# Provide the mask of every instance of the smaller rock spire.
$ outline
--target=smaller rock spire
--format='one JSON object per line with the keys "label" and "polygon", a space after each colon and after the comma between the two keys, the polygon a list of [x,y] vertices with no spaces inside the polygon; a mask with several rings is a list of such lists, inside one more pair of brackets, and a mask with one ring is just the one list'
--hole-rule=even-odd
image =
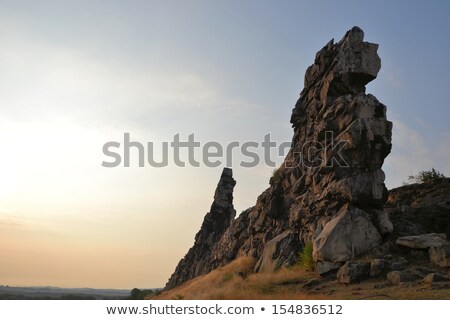
{"label": "smaller rock spire", "polygon": [[233,178],[231,168],[224,168],[214,194],[214,200],[209,211],[205,217],[200,230],[195,237],[195,242],[193,246],[179,263],[171,277],[166,285],[167,289],[174,287],[192,278],[210,271],[210,265],[211,255],[214,246],[228,229],[235,218],[236,212],[233,205],[233,192],[236,182]]}

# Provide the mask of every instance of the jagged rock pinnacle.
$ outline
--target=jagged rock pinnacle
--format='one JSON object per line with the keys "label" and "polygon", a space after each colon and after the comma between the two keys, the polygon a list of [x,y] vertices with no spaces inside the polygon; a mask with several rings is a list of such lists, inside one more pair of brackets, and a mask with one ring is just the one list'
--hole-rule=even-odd
{"label": "jagged rock pinnacle", "polygon": [[222,173],[214,195],[214,200],[209,211],[206,215],[202,224],[200,231],[196,234],[194,246],[190,249],[186,255],[179,263],[174,273],[166,285],[167,289],[180,284],[189,279],[209,271],[206,262],[209,259],[215,244],[219,241],[225,231],[228,230],[235,217],[236,212],[233,206],[233,190],[236,183],[232,175],[232,169],[228,168],[224,168]]}

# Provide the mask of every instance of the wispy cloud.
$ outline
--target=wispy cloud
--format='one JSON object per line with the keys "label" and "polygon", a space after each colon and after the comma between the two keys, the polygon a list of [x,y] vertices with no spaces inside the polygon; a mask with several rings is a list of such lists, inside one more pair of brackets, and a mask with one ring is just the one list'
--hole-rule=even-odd
{"label": "wispy cloud", "polygon": [[40,42],[22,31],[5,27],[0,33],[2,40],[2,50],[0,54],[0,104],[2,108],[0,115],[22,121],[37,119],[52,119],[74,121],[92,126],[148,127],[161,125],[161,119],[167,120],[173,118],[174,114],[187,118],[195,124],[196,118],[194,113],[205,112],[212,116],[238,117],[243,113],[262,108],[258,105],[239,97],[228,96],[221,91],[220,84],[212,82],[207,76],[197,71],[166,66],[162,67],[153,61],[144,62],[138,67],[115,60],[101,59],[79,50]]}
{"label": "wispy cloud", "polygon": [[408,176],[416,174],[421,170],[428,170],[433,167],[447,175],[450,173],[450,166],[447,160],[450,156],[450,133],[443,133],[437,137],[429,137],[424,134],[424,128],[431,126],[421,120],[419,128],[414,128],[399,119],[393,119],[393,129],[392,140],[393,146],[391,154],[386,159],[384,167],[386,174],[386,182],[389,188],[395,187],[400,185],[408,180]]}

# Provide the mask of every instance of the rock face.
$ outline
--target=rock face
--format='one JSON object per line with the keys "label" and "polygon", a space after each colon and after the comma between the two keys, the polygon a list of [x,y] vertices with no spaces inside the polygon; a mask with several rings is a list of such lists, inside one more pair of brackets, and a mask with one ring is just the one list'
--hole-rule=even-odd
{"label": "rock face", "polygon": [[177,285],[195,276],[212,270],[240,256],[250,256],[257,259],[256,272],[271,271],[282,266],[294,263],[299,252],[306,243],[313,243],[313,256],[319,272],[324,273],[340,267],[351,258],[360,255],[381,243],[384,235],[392,231],[392,224],[382,207],[387,198],[387,190],[384,184],[384,174],[381,168],[385,158],[390,153],[392,123],[386,120],[386,106],[379,102],[373,95],[365,93],[365,85],[376,77],[381,65],[377,52],[378,44],[363,42],[364,34],[360,28],[354,27],[336,44],[332,39],[316,54],[315,62],[306,70],[304,88],[292,112],[291,121],[294,131],[292,145],[285,161],[270,180],[270,187],[259,196],[255,205],[241,213],[239,217],[231,222],[235,212],[229,202],[217,214],[214,203],[197,237],[194,246],[180,263],[168,283],[167,288]]}
{"label": "rock face", "polygon": [[282,267],[291,265],[297,261],[297,257],[296,253],[300,244],[298,238],[296,234],[290,230],[288,230],[277,236],[268,242],[265,246],[261,256],[255,266],[255,272],[272,272]]}

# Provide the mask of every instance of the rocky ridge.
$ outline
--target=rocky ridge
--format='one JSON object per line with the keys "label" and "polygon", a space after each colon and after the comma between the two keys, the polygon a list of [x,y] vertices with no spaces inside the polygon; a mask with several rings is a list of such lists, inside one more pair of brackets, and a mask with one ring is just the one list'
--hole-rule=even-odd
{"label": "rocky ridge", "polygon": [[[395,245],[392,237],[399,229],[394,224],[405,219],[395,214],[405,208],[395,203],[395,193],[389,194],[384,184],[384,174],[381,167],[385,158],[390,153],[392,123],[386,120],[386,106],[379,102],[373,95],[365,93],[365,85],[376,77],[381,65],[377,52],[378,44],[363,42],[364,34],[360,28],[354,26],[337,44],[332,40],[316,54],[315,62],[306,70],[304,88],[292,112],[291,121],[294,131],[291,148],[284,162],[270,180],[270,187],[258,197],[256,205],[242,212],[236,219],[232,201],[232,194],[235,183],[230,169],[225,168],[218,185],[212,206],[195,238],[195,244],[180,262],[166,285],[167,289],[177,286],[186,281],[224,265],[241,256],[250,256],[258,259],[254,272],[268,272],[296,263],[299,251],[308,243],[313,243],[313,256],[318,273],[322,274],[339,269],[338,278],[347,283],[361,279],[372,274],[378,276],[398,267],[403,261],[391,261],[387,250]],[[355,261],[363,254],[371,252],[378,255],[373,263]],[[411,223],[411,230],[404,231],[402,235],[415,235],[426,229]],[[446,249],[440,249],[433,255],[441,261]],[[391,223],[390,214],[396,218]],[[387,199],[389,204],[384,208]]]}

